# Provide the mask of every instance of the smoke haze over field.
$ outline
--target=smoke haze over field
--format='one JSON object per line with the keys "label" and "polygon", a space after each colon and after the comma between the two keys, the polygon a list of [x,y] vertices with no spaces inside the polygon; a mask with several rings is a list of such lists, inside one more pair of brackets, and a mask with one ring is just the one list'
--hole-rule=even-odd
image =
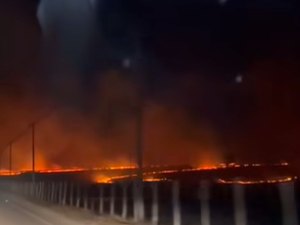
{"label": "smoke haze over field", "polygon": [[[34,121],[40,120],[36,128],[37,161],[39,168],[84,166],[89,167],[131,164],[135,161],[136,125],[136,113],[138,98],[141,89],[144,97],[144,156],[146,164],[180,164],[209,165],[229,160],[259,162],[265,161],[296,160],[300,145],[298,135],[300,131],[299,108],[298,101],[300,97],[299,62],[299,17],[292,1],[288,4],[276,0],[277,9],[263,2],[231,1],[221,6],[214,2],[174,1],[170,4],[156,1],[123,1],[118,0],[96,1],[91,6],[90,1],[70,0],[42,0],[38,13],[40,21],[36,17],[39,1],[30,0],[26,4],[21,0],[12,0],[7,3],[0,3],[0,49],[0,125],[0,145],[4,147],[19,133],[24,133],[14,144],[14,168],[30,168],[31,131],[22,132]],[[2,159],[5,166],[7,150]],[[236,82],[236,76],[241,76],[241,82]]]}

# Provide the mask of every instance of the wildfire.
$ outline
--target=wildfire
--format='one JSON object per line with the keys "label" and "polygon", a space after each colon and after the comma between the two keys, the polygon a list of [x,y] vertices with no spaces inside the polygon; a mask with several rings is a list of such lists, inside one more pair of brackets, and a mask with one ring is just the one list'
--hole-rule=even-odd
{"label": "wildfire", "polygon": [[[133,175],[116,176],[110,177],[98,177],[95,181],[96,183],[101,184],[110,184],[117,180],[126,180],[131,178],[135,178],[138,176],[135,174]],[[144,182],[158,182],[167,181],[167,179],[165,178],[146,177],[145,177],[143,179]]]}
{"label": "wildfire", "polygon": [[0,172],[0,176],[14,176],[22,174],[20,173],[22,172],[11,171],[5,170],[1,170]]}
{"label": "wildfire", "polygon": [[267,184],[282,183],[291,182],[297,179],[297,177],[285,177],[281,178],[277,178],[261,180],[231,180],[219,179],[218,178],[217,183],[224,184],[238,184],[245,185],[262,184]]}
{"label": "wildfire", "polygon": [[[216,170],[222,170],[230,168],[244,168],[253,167],[276,166],[281,166],[285,167],[289,165],[287,162],[280,162],[282,163],[272,164],[272,165],[256,163],[247,163],[243,164],[233,163],[221,163],[217,165],[207,165],[193,168],[191,167],[176,167],[160,166],[154,165],[144,168],[143,178],[144,182],[159,182],[168,180],[168,174],[174,174],[179,173]],[[129,180],[137,177],[136,171],[138,167],[132,166],[126,166],[123,165],[119,166],[103,167],[87,169],[89,168],[64,168],[46,169],[34,171],[37,173],[47,174],[54,173],[64,173],[89,172],[97,172],[92,176],[92,180],[96,183],[107,184],[123,180]],[[286,176],[284,177],[275,178],[257,179],[217,179],[216,183],[223,184],[237,184],[248,185],[252,184],[279,183],[290,182],[298,178],[296,177]],[[24,173],[29,173],[33,171],[29,170],[13,171],[4,170],[0,170],[0,176],[15,176],[20,175]]]}
{"label": "wildfire", "polygon": [[109,177],[100,176],[96,177],[95,182],[95,183],[100,184],[108,184],[113,183],[112,178]]}
{"label": "wildfire", "polygon": [[[108,167],[90,168],[92,169],[84,168],[64,168],[46,169],[37,170],[34,172],[39,173],[69,173],[73,172],[92,171],[100,171],[111,170],[109,171],[118,170],[123,170],[136,169],[136,167],[132,166],[111,166],[113,167]],[[6,176],[13,175],[11,176],[32,172],[32,170],[28,169],[22,169],[24,170],[14,171],[4,170],[0,170],[0,176]]]}

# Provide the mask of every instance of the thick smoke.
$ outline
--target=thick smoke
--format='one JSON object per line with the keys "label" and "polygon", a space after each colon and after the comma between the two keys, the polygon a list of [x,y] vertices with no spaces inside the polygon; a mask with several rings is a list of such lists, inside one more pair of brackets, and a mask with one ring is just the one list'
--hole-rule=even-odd
{"label": "thick smoke", "polygon": [[[142,12],[128,3],[127,8],[116,1],[100,1],[105,6],[112,7],[115,11],[104,8],[97,12],[97,1],[63,0],[42,0],[38,11],[39,21],[35,18],[37,2],[24,4],[22,0],[15,0],[10,3],[0,3],[1,29],[5,34],[0,37],[1,46],[5,47],[0,53],[1,86],[0,99],[0,142],[4,150],[1,164],[7,168],[7,144],[17,136],[23,134],[13,142],[13,163],[15,169],[30,169],[31,136],[29,124],[36,120],[37,168],[97,167],[135,164],[136,141],[136,112],[138,99],[142,89],[144,96],[143,120],[144,158],[146,164],[179,164],[208,165],[231,160],[252,162],[269,160],[273,162],[295,159],[299,148],[299,123],[298,114],[299,84],[297,59],[281,58],[290,51],[280,40],[273,45],[267,40],[269,48],[256,53],[253,46],[264,47],[266,42],[256,44],[251,38],[256,31],[251,29],[245,37],[239,33],[241,28],[231,21],[223,20],[227,13],[218,15],[221,10],[214,8],[190,11],[196,18],[185,16],[188,26],[183,26],[184,20],[175,13],[168,14],[169,2],[159,7],[148,7],[156,13],[159,17],[137,20],[151,31],[147,48],[142,48],[144,66],[136,70],[134,56],[136,41],[132,36],[139,27],[132,22],[138,19],[125,16],[139,16]],[[278,59],[261,60],[260,53],[282,45]],[[234,79],[238,71],[236,67],[244,69],[243,83],[235,84]],[[249,55],[251,63],[245,65],[239,61],[241,51]],[[243,49],[236,46],[240,40],[250,44]],[[139,13],[118,13],[125,8]],[[204,15],[199,25],[197,15]],[[201,32],[196,33],[194,27],[200,27]],[[232,18],[239,18],[240,13],[236,13]],[[253,23],[249,28],[260,25]],[[100,21],[105,20],[105,27]],[[130,34],[124,34],[127,29]]]}
{"label": "thick smoke", "polygon": [[[36,125],[36,137],[37,167],[41,169],[50,168],[97,167],[127,165],[135,165],[136,129],[135,105],[136,93],[136,87],[133,82],[124,80],[124,76],[115,71],[107,74],[99,81],[99,94],[90,99],[96,106],[88,115],[71,108],[62,107],[55,110]],[[205,166],[214,164],[222,161],[217,135],[208,124],[194,124],[185,110],[176,106],[168,106],[153,100],[145,101],[143,121],[144,157],[145,165],[171,165],[184,164]],[[14,168],[29,169],[31,164],[31,137],[30,128],[13,144],[14,154]],[[101,102],[96,101],[101,98]]]}

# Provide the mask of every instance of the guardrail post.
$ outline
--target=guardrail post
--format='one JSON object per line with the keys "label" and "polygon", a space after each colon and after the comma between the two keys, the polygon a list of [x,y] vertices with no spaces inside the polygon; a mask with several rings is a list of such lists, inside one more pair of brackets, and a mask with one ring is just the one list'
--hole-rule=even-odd
{"label": "guardrail post", "polygon": [[53,182],[51,182],[51,202],[54,203],[55,201],[55,183]]}
{"label": "guardrail post", "polygon": [[158,195],[158,184],[159,183],[155,182],[153,183],[152,184],[152,216],[151,221],[153,225],[157,225],[159,220],[159,212]]}
{"label": "guardrail post", "polygon": [[61,205],[62,204],[63,196],[63,182],[59,182],[59,199],[58,204]]}
{"label": "guardrail post", "polygon": [[74,183],[71,183],[70,186],[70,191],[69,200],[70,206],[73,206],[74,202]]}
{"label": "guardrail post", "polygon": [[140,222],[144,221],[145,213],[144,203],[143,194],[143,181],[138,179],[133,182],[133,192],[134,204],[133,202],[134,208],[134,221],[136,222]]}
{"label": "guardrail post", "polygon": [[41,200],[44,201],[45,199],[45,182],[43,182],[45,181],[41,182]]}
{"label": "guardrail post", "polygon": [[88,210],[88,187],[84,187],[84,209],[87,210]]}
{"label": "guardrail post", "polygon": [[234,213],[235,225],[247,225],[247,221],[246,206],[245,199],[244,186],[239,184],[234,184],[233,188],[234,202],[234,206],[235,210]]}
{"label": "guardrail post", "polygon": [[291,182],[287,183],[283,183],[279,184],[279,191],[281,203],[282,213],[282,219],[283,225],[296,225],[300,224],[298,222],[297,208],[295,198],[294,182]]}
{"label": "guardrail post", "polygon": [[115,212],[115,185],[113,184],[111,184],[110,191],[110,215],[113,216]]}
{"label": "guardrail post", "polygon": [[41,180],[38,184],[38,193],[37,198],[40,200],[42,200],[42,183]]}
{"label": "guardrail post", "polygon": [[209,182],[205,180],[204,180],[200,182],[200,186],[199,193],[200,198],[201,214],[201,225],[210,225],[210,206],[209,201],[210,197],[209,186]]}
{"label": "guardrail post", "polygon": [[51,183],[49,182],[47,182],[47,194],[46,201],[50,202],[51,200]]}
{"label": "guardrail post", "polygon": [[125,219],[127,218],[127,188],[128,188],[126,183],[125,182],[122,186],[122,198],[123,196],[122,203],[122,218]]}
{"label": "guardrail post", "polygon": [[180,186],[178,181],[174,181],[172,185],[172,194],[173,212],[173,225],[181,225],[181,214],[180,197]]}
{"label": "guardrail post", "polygon": [[103,200],[104,196],[104,186],[101,186],[100,184],[99,189],[99,214],[101,215],[103,214],[104,204],[104,198]]}
{"label": "guardrail post", "polygon": [[77,191],[76,195],[77,193],[76,202],[76,207],[79,208],[80,208],[80,194],[81,194],[80,190],[80,186],[81,185],[77,184]]}
{"label": "guardrail post", "polygon": [[65,182],[63,184],[63,190],[62,205],[65,206],[66,205],[67,195],[68,184],[69,183]]}

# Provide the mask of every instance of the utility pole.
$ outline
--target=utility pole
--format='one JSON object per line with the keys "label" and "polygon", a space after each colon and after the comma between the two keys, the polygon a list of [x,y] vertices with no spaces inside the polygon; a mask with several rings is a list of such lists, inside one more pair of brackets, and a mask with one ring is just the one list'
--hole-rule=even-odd
{"label": "utility pole", "polygon": [[32,129],[32,182],[34,185],[35,181],[35,123],[32,123],[31,127]]}
{"label": "utility pole", "polygon": [[[138,97],[137,101],[136,118],[136,135],[137,140],[136,145],[136,156],[137,170],[137,174],[138,180],[143,181],[143,164],[144,138],[144,99],[142,87],[140,87],[138,87]],[[140,85],[142,86],[142,82],[140,82]]]}
{"label": "utility pole", "polygon": [[136,191],[135,198],[136,198],[135,203],[135,222],[142,222],[145,216],[143,196],[143,170],[144,140],[144,89],[143,91],[144,82],[142,66],[141,37],[142,36],[136,33],[135,32],[134,37],[136,44],[136,53],[134,63],[134,72],[138,81],[137,99],[136,120],[136,130],[137,134],[136,139],[137,137],[136,144],[136,152],[137,174],[137,178],[135,184]]}

